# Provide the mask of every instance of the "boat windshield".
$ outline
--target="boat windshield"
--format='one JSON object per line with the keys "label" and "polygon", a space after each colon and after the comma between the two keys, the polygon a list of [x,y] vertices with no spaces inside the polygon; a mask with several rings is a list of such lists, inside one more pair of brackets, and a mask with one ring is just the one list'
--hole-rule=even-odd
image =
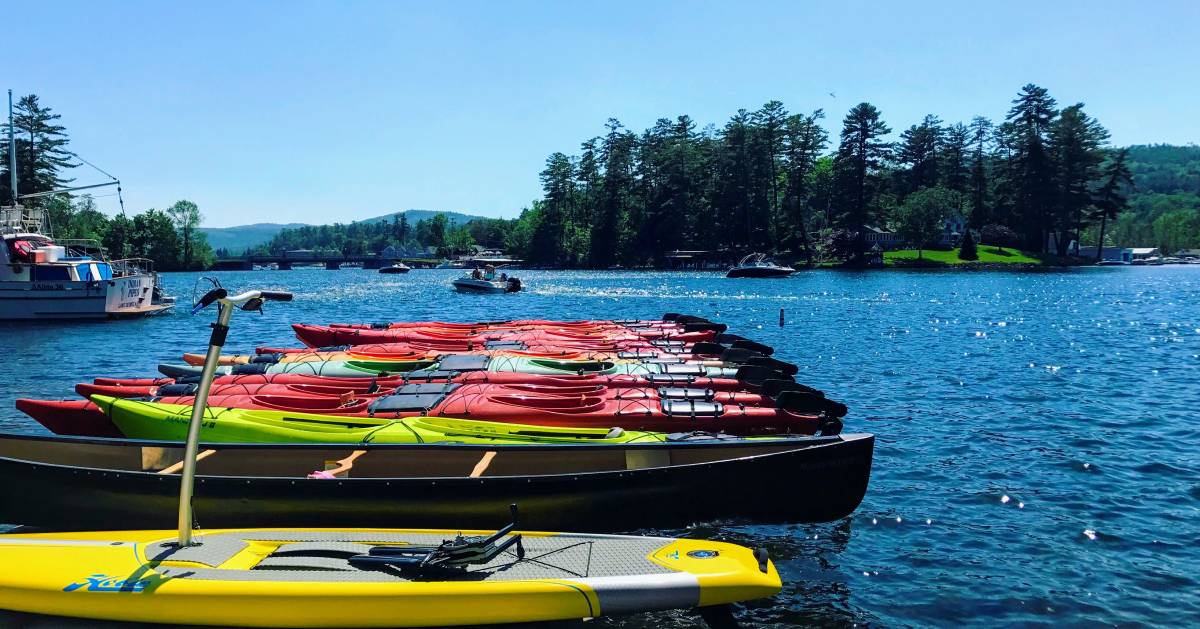
{"label": "boat windshield", "polygon": [[744,257],[739,261],[738,266],[773,266],[773,263],[762,253],[753,253]]}

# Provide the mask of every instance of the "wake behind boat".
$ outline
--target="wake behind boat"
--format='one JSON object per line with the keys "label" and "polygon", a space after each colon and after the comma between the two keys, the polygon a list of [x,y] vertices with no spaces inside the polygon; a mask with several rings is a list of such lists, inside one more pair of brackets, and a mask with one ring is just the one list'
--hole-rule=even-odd
{"label": "wake behind boat", "polygon": [[726,277],[731,278],[763,278],[786,277],[796,273],[794,269],[779,265],[762,253],[753,253],[744,257],[732,268],[728,271]]}

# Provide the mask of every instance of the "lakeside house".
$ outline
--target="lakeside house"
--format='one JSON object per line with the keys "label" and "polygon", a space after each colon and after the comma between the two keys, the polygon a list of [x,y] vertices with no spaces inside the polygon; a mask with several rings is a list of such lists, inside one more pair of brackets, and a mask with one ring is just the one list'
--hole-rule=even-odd
{"label": "lakeside house", "polygon": [[[1113,262],[1131,263],[1133,259],[1133,249],[1120,247],[1104,247],[1101,253],[1100,261]],[[1083,246],[1078,248],[1077,256],[1086,259],[1096,259],[1097,246]]]}
{"label": "lakeside house", "polygon": [[903,248],[904,243],[904,239],[894,232],[884,228],[876,227],[862,224],[861,229],[865,241],[869,248],[877,246],[881,250],[885,251],[899,249]]}
{"label": "lakeside house", "polygon": [[1152,258],[1161,258],[1162,256],[1159,248],[1131,248],[1132,256],[1132,261],[1145,260]]}
{"label": "lakeside house", "polygon": [[967,221],[965,216],[959,213],[955,212],[944,221],[942,232],[935,244],[940,247],[957,247],[967,227]]}
{"label": "lakeside house", "polygon": [[1181,249],[1175,253],[1175,257],[1181,258],[1196,259],[1200,259],[1200,249],[1191,248],[1193,249]]}

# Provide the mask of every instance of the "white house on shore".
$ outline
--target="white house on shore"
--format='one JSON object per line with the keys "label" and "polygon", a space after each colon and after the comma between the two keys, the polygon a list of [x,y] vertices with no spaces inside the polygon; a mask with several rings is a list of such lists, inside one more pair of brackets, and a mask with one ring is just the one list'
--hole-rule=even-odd
{"label": "white house on shore", "polygon": [[862,225],[861,230],[868,249],[876,244],[883,251],[899,249],[903,248],[904,243],[904,239],[894,232],[884,228]]}

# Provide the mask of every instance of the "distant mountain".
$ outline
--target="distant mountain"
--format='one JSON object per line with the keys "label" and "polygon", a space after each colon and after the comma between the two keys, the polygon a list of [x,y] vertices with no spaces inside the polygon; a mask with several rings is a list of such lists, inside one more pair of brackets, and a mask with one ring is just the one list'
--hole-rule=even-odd
{"label": "distant mountain", "polygon": [[246,249],[268,242],[283,229],[288,229],[302,227],[302,223],[279,224],[273,223],[257,223],[248,225],[221,228],[207,227],[201,227],[200,231],[206,235],[209,244],[214,250],[225,248],[236,256]]}
{"label": "distant mountain", "polygon": [[421,220],[427,220],[438,214],[444,214],[450,223],[461,225],[476,219],[483,219],[485,217],[454,212],[442,211],[434,211],[418,209],[410,209],[361,220],[356,222],[368,222],[372,223],[381,222],[389,222],[401,214],[406,214],[409,224],[414,225]]}
{"label": "distant mountain", "polygon": [[[277,224],[273,223],[258,223],[247,225],[221,228],[203,227],[199,229],[207,236],[208,242],[214,250],[224,248],[234,255],[238,255],[246,249],[268,242],[284,229],[293,229],[306,226],[302,223]],[[456,212],[446,212],[417,209],[410,209],[351,222],[367,223],[390,222],[400,214],[405,214],[413,227],[419,220],[427,220],[438,214],[445,214],[450,223],[459,225],[484,217]]]}

